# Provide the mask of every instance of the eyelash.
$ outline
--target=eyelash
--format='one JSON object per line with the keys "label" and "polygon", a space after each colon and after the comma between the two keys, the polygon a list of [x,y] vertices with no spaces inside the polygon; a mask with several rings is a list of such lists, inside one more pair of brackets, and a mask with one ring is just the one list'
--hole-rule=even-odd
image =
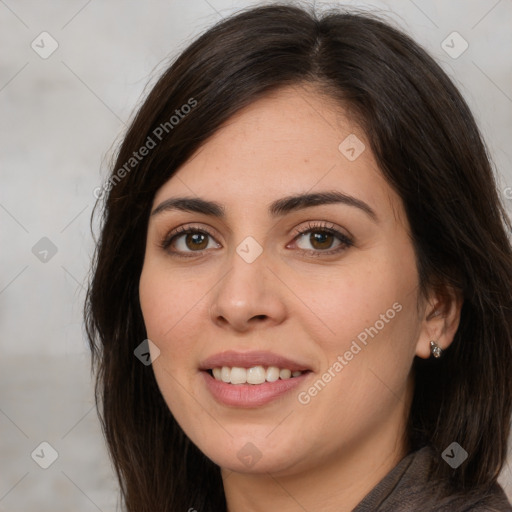
{"label": "eyelash", "polygon": [[[337,238],[341,243],[334,249],[324,250],[311,250],[299,249],[300,252],[308,254],[313,257],[326,256],[339,253],[354,245],[353,241],[350,238],[334,228],[334,225],[326,223],[319,223],[309,222],[306,228],[298,229],[294,232],[293,242],[302,236],[310,233],[317,232],[329,233]],[[188,226],[181,226],[168,234],[159,245],[167,252],[173,256],[186,258],[191,257],[195,257],[205,250],[184,252],[176,251],[170,251],[169,248],[174,241],[181,236],[188,234],[202,234],[207,235],[214,239],[214,235],[205,228],[196,228]]]}

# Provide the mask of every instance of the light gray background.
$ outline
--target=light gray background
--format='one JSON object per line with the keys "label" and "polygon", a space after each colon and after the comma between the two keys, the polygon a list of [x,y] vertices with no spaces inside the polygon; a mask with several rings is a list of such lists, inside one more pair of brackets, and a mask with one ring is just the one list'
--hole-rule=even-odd
{"label": "light gray background", "polygon": [[[30,1],[0,0],[0,138],[1,142],[0,237],[1,250],[0,287],[0,512],[115,511],[117,490],[93,405],[88,356],[81,315],[86,276],[94,246],[88,223],[95,200],[93,192],[106,176],[108,161],[148,83],[153,82],[171,58],[178,54],[199,32],[235,10],[258,2],[232,2],[225,0],[159,1],[136,2],[123,0]],[[432,53],[460,88],[476,116],[494,159],[501,192],[508,210],[512,211],[512,126],[512,3],[508,0],[450,1],[390,0],[386,2],[343,2],[386,14]],[[38,466],[30,455],[43,440],[49,442],[60,455],[46,471]],[[455,30],[470,44],[467,50],[455,60],[440,45]],[[45,60],[30,47],[44,30],[58,42],[58,49]],[[43,262],[31,250],[45,236],[57,247],[57,254]],[[512,498],[512,475],[509,463],[500,479]]]}

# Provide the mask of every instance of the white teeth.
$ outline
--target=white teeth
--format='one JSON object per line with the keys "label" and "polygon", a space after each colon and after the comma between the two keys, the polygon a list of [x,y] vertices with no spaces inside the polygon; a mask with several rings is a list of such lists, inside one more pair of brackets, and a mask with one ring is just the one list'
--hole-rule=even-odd
{"label": "white teeth", "polygon": [[281,379],[283,380],[291,378],[291,371],[287,369],[281,369],[279,373]]}
{"label": "white teeth", "polygon": [[221,372],[221,380],[226,383],[230,383],[231,381],[231,371],[229,367],[222,367]]}
{"label": "white teeth", "polygon": [[266,372],[263,366],[257,366],[250,368],[246,371],[247,377],[246,382],[250,384],[260,384],[266,381]]}
{"label": "white teeth", "polygon": [[279,379],[285,380],[302,375],[303,371],[292,371],[288,369],[280,369],[274,366],[266,368],[259,365],[248,369],[239,367],[221,367],[213,368],[213,375],[215,379],[226,383],[237,384],[244,384],[246,383],[256,385],[266,382],[274,382]]}
{"label": "white teeth", "polygon": [[272,366],[267,369],[266,376],[266,380],[269,382],[274,382],[278,380],[279,378],[279,368],[274,366]]}
{"label": "white teeth", "polygon": [[231,368],[230,382],[233,384],[242,384],[247,382],[247,370],[244,368],[236,367]]}

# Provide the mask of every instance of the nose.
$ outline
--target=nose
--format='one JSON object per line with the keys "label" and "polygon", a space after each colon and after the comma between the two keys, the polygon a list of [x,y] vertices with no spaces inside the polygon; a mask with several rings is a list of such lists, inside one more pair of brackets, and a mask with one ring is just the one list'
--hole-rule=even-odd
{"label": "nose", "polygon": [[228,269],[224,276],[213,290],[211,296],[210,313],[212,321],[218,326],[240,332],[244,332],[256,328],[261,328],[277,325],[284,321],[286,314],[286,307],[284,299],[284,292],[281,282],[268,267],[269,262],[264,251],[255,261],[247,262],[234,250],[228,264]]}

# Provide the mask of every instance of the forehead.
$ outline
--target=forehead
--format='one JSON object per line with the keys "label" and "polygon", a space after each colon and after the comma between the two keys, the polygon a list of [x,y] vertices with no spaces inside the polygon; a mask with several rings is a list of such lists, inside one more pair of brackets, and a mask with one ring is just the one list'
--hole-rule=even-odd
{"label": "forehead", "polygon": [[171,196],[188,195],[214,200],[230,207],[267,204],[283,196],[325,190],[335,190],[355,196],[379,209],[399,210],[402,202],[385,180],[375,160],[363,131],[344,114],[340,105],[311,89],[291,87],[281,89],[254,102],[233,116],[186,162],[156,194],[154,204]]}

